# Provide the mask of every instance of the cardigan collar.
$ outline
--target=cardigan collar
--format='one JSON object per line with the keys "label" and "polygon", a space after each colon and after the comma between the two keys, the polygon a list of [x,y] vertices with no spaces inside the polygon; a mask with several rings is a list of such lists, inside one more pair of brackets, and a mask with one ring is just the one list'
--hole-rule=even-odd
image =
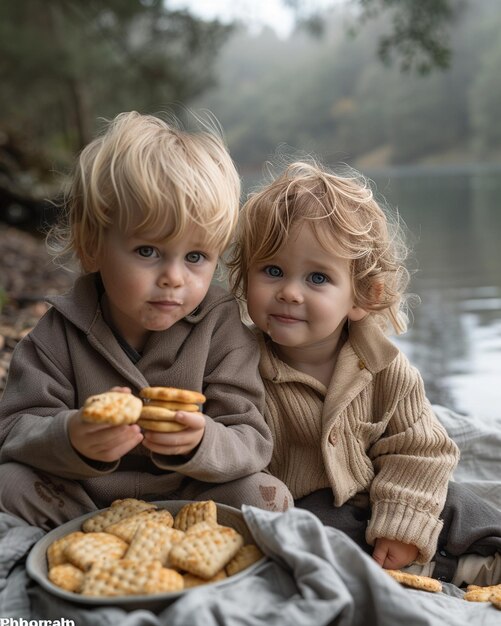
{"label": "cardigan collar", "polygon": [[[365,369],[374,374],[386,368],[398,354],[398,348],[388,339],[375,319],[370,314],[359,321],[348,324],[348,338],[340,352],[336,369],[341,365],[356,358],[359,369]],[[261,331],[254,327],[253,329],[258,339],[261,350],[260,373],[263,378],[277,383],[284,382],[303,382],[324,392],[326,389],[324,385],[312,377],[296,370],[285,363],[275,354],[270,338]]]}

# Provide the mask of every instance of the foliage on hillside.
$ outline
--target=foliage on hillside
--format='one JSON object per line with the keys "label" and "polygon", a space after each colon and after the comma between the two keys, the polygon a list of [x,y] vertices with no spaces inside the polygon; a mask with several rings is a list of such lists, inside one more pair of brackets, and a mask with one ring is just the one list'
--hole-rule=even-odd
{"label": "foliage on hillside", "polygon": [[269,30],[256,37],[241,31],[235,33],[223,49],[217,68],[220,78],[218,86],[198,100],[196,104],[215,110],[227,134],[236,161],[244,168],[260,164],[282,143],[304,151],[313,152],[330,161],[346,161],[369,165],[420,163],[429,158],[461,162],[501,159],[501,128],[497,120],[501,95],[501,37],[501,6],[497,0],[478,0],[466,6],[451,31],[452,60],[449,70],[424,76],[402,72],[398,63],[387,66],[380,63],[374,53],[382,36],[388,29],[387,14],[369,22],[352,37],[347,33],[358,20],[334,9],[325,19],[323,35],[314,38],[301,31],[290,39],[282,40]]}

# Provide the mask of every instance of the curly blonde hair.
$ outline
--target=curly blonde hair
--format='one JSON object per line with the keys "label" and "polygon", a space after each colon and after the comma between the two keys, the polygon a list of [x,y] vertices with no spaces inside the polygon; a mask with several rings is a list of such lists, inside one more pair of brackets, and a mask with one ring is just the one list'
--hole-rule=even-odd
{"label": "curly blonde hair", "polygon": [[93,262],[102,250],[105,232],[114,223],[125,231],[132,228],[136,232],[147,230],[165,234],[167,239],[180,237],[193,223],[204,228],[208,243],[221,252],[227,247],[237,223],[240,194],[240,181],[237,171],[217,128],[196,118],[204,127],[196,132],[185,131],[174,116],[166,119],[133,111],[120,114],[114,119],[108,122],[104,132],[93,140],[81,153],[76,163],[70,185],[63,202],[61,220],[48,235],[48,246],[55,256],[62,257],[72,254],[79,262],[84,272],[92,271]]}
{"label": "curly blonde hair", "polygon": [[389,322],[397,334],[404,332],[407,326],[407,318],[403,310],[404,293],[409,281],[409,273],[403,264],[408,252],[404,240],[402,224],[387,208],[383,209],[375,199],[369,181],[353,169],[348,176],[336,175],[315,162],[296,162],[291,164],[267,186],[249,196],[241,210],[236,238],[227,260],[230,288],[240,301],[245,302],[248,272],[252,265],[269,260],[285,245],[292,229],[306,221],[312,225],[319,243],[324,249],[350,261],[352,290],[355,305],[371,313],[380,315],[385,326]]}

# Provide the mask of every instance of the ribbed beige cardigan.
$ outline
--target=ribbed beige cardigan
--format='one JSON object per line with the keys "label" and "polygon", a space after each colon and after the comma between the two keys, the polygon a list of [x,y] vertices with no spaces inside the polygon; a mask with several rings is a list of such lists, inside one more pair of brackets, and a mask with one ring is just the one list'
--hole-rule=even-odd
{"label": "ribbed beige cardigan", "polygon": [[366,533],[367,542],[372,546],[377,537],[393,539],[417,546],[419,550],[418,562],[427,562],[433,557],[442,525],[439,516],[444,506],[448,482],[459,458],[459,450],[436,418],[426,397],[421,377],[404,356],[386,337],[371,317],[367,316],[363,321],[351,323],[348,338],[340,352],[334,373],[328,388],[317,380],[288,366],[275,355],[270,339],[256,329],[261,351],[260,372],[264,380],[266,393],[265,418],[273,433],[274,449],[269,471],[287,485],[296,499],[322,488],[332,487],[335,506],[340,506],[357,493],[369,492],[372,514]]}

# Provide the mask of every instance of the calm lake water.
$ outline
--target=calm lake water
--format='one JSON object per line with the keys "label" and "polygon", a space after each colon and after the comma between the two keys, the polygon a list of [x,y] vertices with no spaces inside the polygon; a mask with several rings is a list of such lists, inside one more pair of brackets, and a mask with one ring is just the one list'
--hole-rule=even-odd
{"label": "calm lake water", "polygon": [[412,265],[418,268],[411,281],[411,291],[419,295],[422,303],[412,309],[413,316],[408,332],[397,339],[397,343],[423,375],[428,396],[432,402],[448,406],[460,412],[473,414],[483,418],[501,418],[501,169],[434,175],[399,175],[373,176],[378,190],[391,205],[398,208],[413,238],[414,259]]}

